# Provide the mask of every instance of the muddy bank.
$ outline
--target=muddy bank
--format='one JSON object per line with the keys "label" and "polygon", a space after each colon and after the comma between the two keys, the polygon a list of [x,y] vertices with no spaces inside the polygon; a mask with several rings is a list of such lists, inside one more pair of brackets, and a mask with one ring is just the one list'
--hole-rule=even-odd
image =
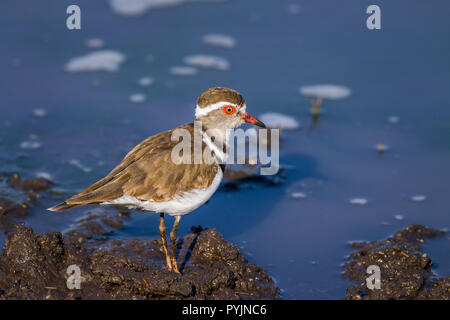
{"label": "muddy bank", "polygon": [[[178,275],[166,271],[164,254],[159,240],[115,240],[113,233],[124,226],[130,216],[130,212],[102,207],[93,207],[69,229],[62,233],[54,232],[38,235],[30,228],[16,223],[26,219],[30,207],[53,182],[45,179],[24,179],[16,174],[1,177],[6,197],[0,198],[0,229],[8,233],[3,250],[0,255],[0,299],[268,299],[279,298],[279,289],[267,272],[253,263],[246,260],[235,246],[227,241],[214,229],[193,228],[190,233],[178,240],[177,260],[182,274]],[[80,268],[82,280],[80,289],[67,289],[67,268],[74,264]]]}
{"label": "muddy bank", "polygon": [[[383,241],[359,242],[350,245],[358,250],[350,254],[349,261],[344,264],[344,276],[356,283],[347,288],[346,299],[445,299],[450,300],[450,276],[437,279],[432,270],[433,260],[426,253],[419,251],[426,238],[443,236],[444,232],[428,228],[421,225],[411,225],[396,233],[390,238]],[[365,279],[370,276],[365,270],[371,265],[376,265],[381,269],[380,277],[381,281],[380,289],[369,289]]]}
{"label": "muddy bank", "polygon": [[[0,257],[0,299],[265,299],[278,298],[279,290],[267,272],[245,259],[237,248],[226,240],[214,229],[203,230],[199,227],[178,241],[178,261],[181,265],[182,275],[170,273],[164,268],[164,257],[160,244],[157,240],[110,240],[106,237],[98,237],[87,229],[80,231],[70,231],[66,238],[58,231],[37,236],[30,227],[16,225],[12,233],[8,236]],[[75,264],[80,268],[82,278],[81,289],[68,290],[66,281],[69,276],[66,272],[68,267]]]}

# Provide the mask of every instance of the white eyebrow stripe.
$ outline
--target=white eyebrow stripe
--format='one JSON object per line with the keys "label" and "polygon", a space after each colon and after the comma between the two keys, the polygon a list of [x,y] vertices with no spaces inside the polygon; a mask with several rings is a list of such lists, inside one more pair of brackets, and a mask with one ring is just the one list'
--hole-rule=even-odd
{"label": "white eyebrow stripe", "polygon": [[[215,103],[208,106],[209,107],[201,108],[198,104],[196,107],[195,114],[195,118],[198,118],[206,115],[212,111],[219,109],[224,106],[231,105],[238,109],[238,108],[235,104],[228,102],[224,101],[220,101],[220,102]],[[240,109],[244,111],[245,113],[246,107],[245,103]]]}
{"label": "white eyebrow stripe", "polygon": [[222,101],[215,103],[208,106],[204,108],[202,108],[198,105],[196,106],[195,115],[196,118],[204,116],[210,112],[218,109],[226,105],[232,105],[235,107],[237,107],[233,104],[225,101]]}

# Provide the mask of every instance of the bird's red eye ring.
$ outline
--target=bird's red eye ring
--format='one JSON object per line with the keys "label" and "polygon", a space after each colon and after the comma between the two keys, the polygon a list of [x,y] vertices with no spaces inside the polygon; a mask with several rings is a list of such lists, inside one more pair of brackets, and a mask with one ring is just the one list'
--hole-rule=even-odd
{"label": "bird's red eye ring", "polygon": [[230,105],[226,106],[223,107],[223,112],[227,115],[231,115],[235,113],[236,110],[235,107],[234,107]]}

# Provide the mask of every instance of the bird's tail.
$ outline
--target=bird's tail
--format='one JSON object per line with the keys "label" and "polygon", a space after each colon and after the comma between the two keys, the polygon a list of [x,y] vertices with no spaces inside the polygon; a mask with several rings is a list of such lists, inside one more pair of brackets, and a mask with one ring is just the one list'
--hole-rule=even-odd
{"label": "bird's tail", "polygon": [[80,206],[82,204],[68,204],[65,202],[59,204],[47,209],[47,210],[52,211],[61,211],[69,209]]}

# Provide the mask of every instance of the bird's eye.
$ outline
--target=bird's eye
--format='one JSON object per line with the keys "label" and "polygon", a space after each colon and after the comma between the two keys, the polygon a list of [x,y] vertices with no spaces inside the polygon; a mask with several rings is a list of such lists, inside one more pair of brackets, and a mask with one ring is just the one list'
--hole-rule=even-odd
{"label": "bird's eye", "polygon": [[226,115],[230,115],[234,114],[236,110],[234,109],[236,108],[230,105],[227,106],[223,107],[223,111]]}

